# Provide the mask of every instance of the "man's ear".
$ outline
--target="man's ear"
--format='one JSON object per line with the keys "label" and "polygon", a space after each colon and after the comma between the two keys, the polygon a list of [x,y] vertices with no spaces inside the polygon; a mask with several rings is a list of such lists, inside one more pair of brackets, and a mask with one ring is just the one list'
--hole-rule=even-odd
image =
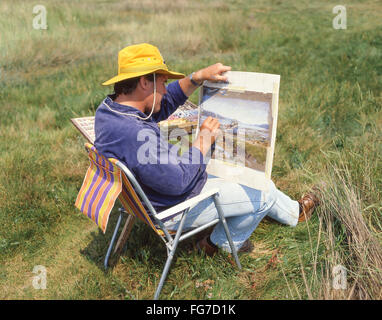
{"label": "man's ear", "polygon": [[140,86],[143,91],[147,91],[149,88],[149,81],[143,76],[142,75],[139,79],[138,85]]}

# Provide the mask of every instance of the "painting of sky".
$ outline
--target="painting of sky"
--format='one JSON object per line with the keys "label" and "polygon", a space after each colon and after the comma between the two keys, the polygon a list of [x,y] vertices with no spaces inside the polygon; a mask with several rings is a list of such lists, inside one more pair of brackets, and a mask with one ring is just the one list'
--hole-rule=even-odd
{"label": "painting of sky", "polygon": [[240,122],[245,124],[262,125],[269,125],[269,102],[247,100],[245,99],[231,98],[218,95],[204,101],[203,106],[203,110],[219,114],[221,116],[227,118],[235,119]]}

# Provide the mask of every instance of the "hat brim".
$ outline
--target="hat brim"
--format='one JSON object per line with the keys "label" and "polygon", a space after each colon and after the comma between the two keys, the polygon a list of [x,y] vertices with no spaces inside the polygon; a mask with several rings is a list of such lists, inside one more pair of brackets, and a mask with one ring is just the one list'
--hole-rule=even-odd
{"label": "hat brim", "polygon": [[130,73],[122,73],[114,77],[103,83],[101,84],[105,86],[109,85],[125,80],[132,78],[134,78],[155,72],[155,73],[167,75],[169,79],[180,79],[185,77],[185,75],[184,74],[171,71],[163,70],[165,69],[157,68],[159,69],[154,69],[149,71]]}

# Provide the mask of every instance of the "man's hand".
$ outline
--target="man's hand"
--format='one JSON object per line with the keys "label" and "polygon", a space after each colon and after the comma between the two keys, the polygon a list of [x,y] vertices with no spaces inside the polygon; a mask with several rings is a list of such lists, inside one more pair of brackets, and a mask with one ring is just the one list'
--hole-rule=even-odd
{"label": "man's hand", "polygon": [[[200,70],[194,72],[193,77],[193,81],[201,85],[205,80],[213,82],[227,82],[227,77],[223,75],[226,71],[232,70],[230,66],[226,66],[221,63],[217,63],[215,64]],[[185,77],[179,81],[180,86],[185,95],[188,97],[198,88],[198,86],[193,85],[189,77]]]}
{"label": "man's hand", "polygon": [[193,144],[193,146],[199,149],[203,155],[204,156],[205,156],[211,147],[211,146],[215,141],[217,137],[221,132],[219,129],[220,125],[218,119],[209,116],[202,124],[198,135]]}
{"label": "man's hand", "polygon": [[217,63],[215,64],[210,66],[206,68],[200,70],[194,73],[193,80],[199,83],[201,83],[206,80],[208,81],[215,82],[225,82],[228,80],[226,76],[222,75],[224,73],[231,70],[231,66],[226,66],[221,63]]}

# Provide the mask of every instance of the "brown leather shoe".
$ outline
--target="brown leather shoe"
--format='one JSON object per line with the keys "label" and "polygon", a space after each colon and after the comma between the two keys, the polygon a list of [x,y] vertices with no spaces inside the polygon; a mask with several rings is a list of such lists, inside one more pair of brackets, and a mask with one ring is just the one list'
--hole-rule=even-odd
{"label": "brown leather shoe", "polygon": [[248,252],[252,251],[253,247],[252,244],[249,239],[247,239],[238,250],[238,253],[244,252]]}
{"label": "brown leather shoe", "polygon": [[196,234],[194,237],[196,241],[197,242],[198,242],[206,236],[209,236],[212,232],[215,226],[216,225],[212,226]]}
{"label": "brown leather shoe", "polygon": [[308,193],[305,195],[299,200],[298,200],[301,210],[299,217],[298,222],[301,222],[306,221],[310,219],[315,209],[320,203],[319,199],[315,193],[315,191]]}
{"label": "brown leather shoe", "polygon": [[199,251],[203,251],[207,254],[205,255],[211,256],[215,255],[218,251],[218,247],[216,246],[212,246],[208,243],[207,239],[209,236],[210,235],[206,235],[204,238],[197,242],[196,246]]}

